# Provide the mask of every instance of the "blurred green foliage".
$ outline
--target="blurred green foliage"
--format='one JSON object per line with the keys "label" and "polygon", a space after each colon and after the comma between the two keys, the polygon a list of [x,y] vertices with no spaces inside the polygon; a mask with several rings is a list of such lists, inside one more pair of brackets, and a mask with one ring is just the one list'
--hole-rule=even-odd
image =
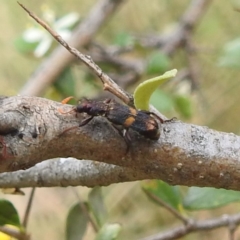
{"label": "blurred green foliage", "polygon": [[85,211],[81,208],[80,203],[75,203],[70,209],[67,217],[66,224],[66,240],[78,240],[83,239],[84,236],[86,232],[88,221],[88,217]]}
{"label": "blurred green foliage", "polygon": [[225,67],[230,67],[238,69],[240,68],[240,38],[235,39],[225,44],[224,48],[223,49],[223,54],[220,58],[219,61],[219,65]]}
{"label": "blurred green foliage", "polygon": [[107,224],[102,227],[96,237],[95,240],[113,240],[117,239],[118,236],[121,229],[121,228],[120,224],[116,224],[117,223],[113,224]]}
{"label": "blurred green foliage", "polygon": [[102,194],[102,187],[94,187],[89,193],[87,202],[79,202],[75,204],[71,207],[67,217],[66,230],[66,240],[77,240],[84,239],[87,230],[87,226],[93,224],[96,232],[95,240],[112,240],[116,239],[122,227],[118,224],[111,224],[107,223],[107,210],[105,206],[104,201]]}
{"label": "blurred green foliage", "polygon": [[19,227],[21,226],[17,210],[15,208],[12,203],[6,200],[2,199],[0,201],[0,224],[1,226],[9,224],[9,225],[13,225]]}
{"label": "blurred green foliage", "polygon": [[220,207],[233,202],[239,202],[240,200],[240,193],[239,191],[235,191],[222,189],[218,189],[206,187],[204,188],[194,187],[190,187],[188,190],[184,200],[184,207],[187,209],[192,210],[211,209]]}
{"label": "blurred green foliage", "polygon": [[[232,1],[213,1],[194,33],[192,40],[195,50],[195,57],[198,73],[198,89],[193,93],[181,93],[178,84],[174,85],[171,81],[155,91],[151,98],[151,102],[170,117],[177,115],[181,118],[191,118],[192,122],[228,132],[239,133],[239,104],[240,100],[239,61],[240,46],[239,41],[240,32],[239,27],[240,13],[233,9]],[[182,49],[178,51],[170,58],[152,49],[144,49],[136,43],[134,35],[162,34],[171,31],[188,5],[190,1],[156,0],[149,1],[142,0],[140,5],[138,0],[124,2],[122,7],[113,18],[109,20],[97,35],[95,41],[107,46],[114,44],[121,47],[134,46],[133,55],[127,54],[127,58],[138,56],[148,59],[148,69],[141,81],[157,76],[171,67],[180,70],[188,65],[186,54]],[[121,239],[136,239],[170,227],[175,223],[175,219],[158,205],[152,205],[141,191],[138,183],[124,183],[105,188],[103,197],[98,194],[99,189],[92,193],[92,203],[97,200],[88,210],[94,215],[101,228],[98,236],[100,240],[103,233],[113,232],[112,236],[119,233],[120,225],[109,225],[103,221],[122,223],[122,229],[120,235]],[[26,44],[20,37],[25,30],[34,24],[14,1],[1,1],[0,30],[3,34],[0,35],[1,65],[0,78],[2,95],[15,95],[40,63],[41,59],[34,58],[31,53],[36,47],[37,43]],[[86,224],[88,220],[81,210],[78,203],[72,206],[73,199],[66,188],[63,193],[59,190],[50,194],[48,190],[41,189],[36,208],[40,212],[34,212],[32,217],[31,230],[38,240],[49,235],[51,239],[63,239],[62,225],[67,216],[61,213],[69,211],[67,227],[67,239],[75,239],[70,237],[71,232],[86,233],[87,229]],[[176,209],[195,210],[216,208],[239,200],[238,192],[205,188],[187,188],[173,187],[161,182],[150,183],[145,182],[145,189],[165,201]],[[73,92],[78,98],[84,94],[90,97],[97,95],[100,88],[95,79],[84,66],[79,65],[70,68],[66,74],[62,76],[49,96],[55,99],[62,98],[61,94],[68,95]],[[78,12],[83,20],[96,1],[90,0],[72,1],[56,0],[48,2],[41,0],[37,4],[33,1],[23,1],[30,9],[40,15],[45,5],[54,11],[58,18],[74,11]],[[19,217],[14,209],[15,204],[23,211],[25,205],[18,199],[10,199],[15,203],[11,208],[2,207],[3,223],[10,223],[19,224]],[[201,212],[203,217],[216,216],[226,213],[239,211],[239,203],[230,205],[207,213]],[[214,233],[212,239],[223,238],[221,230],[219,234]],[[203,234],[195,235],[195,239],[203,239]],[[78,188],[83,191],[87,197],[89,192],[84,188]],[[109,212],[107,218],[106,214],[104,204]],[[49,194],[50,201],[46,202],[46,198]],[[208,234],[205,239],[211,239]],[[8,214],[12,212],[13,218]],[[27,54],[22,54],[23,50]]]}
{"label": "blurred green foliage", "polygon": [[126,32],[121,32],[117,34],[116,35],[116,36],[113,42],[113,44],[118,45],[116,46],[123,47],[132,46],[134,43],[134,39],[132,35],[130,33]]}
{"label": "blurred green foliage", "polygon": [[157,75],[162,74],[168,70],[170,70],[171,62],[170,58],[166,55],[160,52],[153,52],[155,53],[151,53],[148,57],[147,68],[146,73],[152,75]]}
{"label": "blurred green foliage", "polygon": [[[178,186],[171,186],[168,184],[162,181],[156,180],[151,180],[143,182],[142,187],[149,197],[151,199],[155,202],[159,204],[160,203],[156,201],[156,199],[160,199],[168,205],[169,205],[173,208],[179,211],[180,210],[182,209],[182,197],[180,189]],[[160,206],[162,206],[161,203]]]}

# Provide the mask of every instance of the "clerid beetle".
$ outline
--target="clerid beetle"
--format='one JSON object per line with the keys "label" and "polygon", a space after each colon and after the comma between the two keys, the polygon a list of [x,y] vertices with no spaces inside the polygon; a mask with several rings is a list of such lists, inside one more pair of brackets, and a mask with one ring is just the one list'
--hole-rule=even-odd
{"label": "clerid beetle", "polygon": [[[84,98],[78,102],[77,106],[73,110],[77,113],[87,113],[89,116],[80,123],[79,127],[83,126],[90,122],[94,117],[99,116],[105,117],[112,125],[124,138],[127,143],[131,141],[128,131],[130,128],[146,138],[153,140],[158,140],[160,135],[159,126],[156,118],[163,124],[164,120],[155,114],[151,112],[147,111],[139,110],[120,103],[112,99],[107,99],[104,101],[95,101]],[[124,131],[120,130],[117,126],[122,126]],[[76,127],[74,127],[63,131],[65,132]],[[64,103],[67,101],[63,101]]]}

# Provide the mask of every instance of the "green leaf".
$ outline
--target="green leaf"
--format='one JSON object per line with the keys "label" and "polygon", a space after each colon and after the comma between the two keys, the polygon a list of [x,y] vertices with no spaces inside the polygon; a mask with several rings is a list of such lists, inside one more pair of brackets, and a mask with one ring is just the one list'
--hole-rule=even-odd
{"label": "green leaf", "polygon": [[103,200],[102,193],[102,188],[100,187],[94,187],[89,194],[89,205],[96,220],[98,224],[98,226],[102,226],[105,221],[106,221],[107,215],[107,211]]}
{"label": "green leaf", "polygon": [[178,70],[174,69],[173,70],[165,72],[163,75],[150,79],[149,79],[138,85],[134,92],[134,99],[135,107],[138,109],[145,110],[149,110],[149,100],[152,94],[158,87],[159,86],[168,80],[176,75],[177,71]]}
{"label": "green leaf", "polygon": [[185,195],[184,203],[184,207],[190,210],[210,209],[215,208],[231,203],[231,202],[240,201],[240,192],[231,190],[219,189],[204,187],[206,188],[194,187],[190,187],[186,196]]}
{"label": "green leaf", "polygon": [[95,239],[96,240],[113,240],[117,238],[120,232],[121,228],[122,228],[120,224],[105,224],[100,230],[97,235]]}
{"label": "green leaf", "polygon": [[[148,180],[150,181],[145,181],[142,185],[143,190],[144,190],[151,199],[156,203],[161,205],[161,204],[157,202],[155,198],[158,198],[167,203],[167,204],[180,211],[182,211],[182,199],[179,187],[177,186],[171,186],[163,181],[157,180]],[[151,195],[155,196],[151,198]]]}
{"label": "green leaf", "polygon": [[15,226],[20,227],[21,225],[18,214],[15,208],[12,203],[7,200],[1,199],[0,202],[0,226],[2,226],[6,224],[14,225]]}
{"label": "green leaf", "polygon": [[125,47],[133,44],[134,42],[134,40],[132,36],[127,32],[122,32],[118,34],[117,34],[115,39],[114,42],[117,45],[121,47]]}
{"label": "green leaf", "polygon": [[58,92],[62,94],[63,97],[72,96],[76,95],[75,94],[75,83],[73,75],[70,67],[69,67],[65,69],[59,77],[54,83],[54,87],[56,88]]}
{"label": "green leaf", "polygon": [[33,53],[37,46],[38,46],[39,42],[29,42],[25,41],[23,37],[18,37],[20,38],[15,39],[14,44],[17,50],[22,53],[26,54],[30,53],[33,54]]}
{"label": "green leaf", "polygon": [[224,46],[224,50],[223,54],[219,60],[219,65],[221,66],[235,68],[240,68],[240,38],[238,38],[234,40],[230,42],[229,42]]}
{"label": "green leaf", "polygon": [[170,95],[163,91],[159,89],[156,89],[151,96],[150,101],[150,103],[156,107],[160,112],[164,112],[173,110],[174,106],[174,102],[172,97]]}
{"label": "green leaf", "polygon": [[79,203],[73,205],[69,211],[67,218],[66,227],[66,240],[81,240],[83,237],[86,231],[88,221],[88,217],[85,212],[81,208]]}
{"label": "green leaf", "polygon": [[167,69],[171,68],[169,67],[171,66],[169,57],[167,55],[160,52],[154,52],[154,53],[150,55],[148,59],[147,64],[146,71],[147,69],[147,74],[154,74],[164,73]]}
{"label": "green leaf", "polygon": [[176,95],[174,98],[175,103],[175,107],[176,109],[183,117],[187,119],[191,118],[192,114],[192,104],[190,98],[189,98],[185,96],[180,95]]}

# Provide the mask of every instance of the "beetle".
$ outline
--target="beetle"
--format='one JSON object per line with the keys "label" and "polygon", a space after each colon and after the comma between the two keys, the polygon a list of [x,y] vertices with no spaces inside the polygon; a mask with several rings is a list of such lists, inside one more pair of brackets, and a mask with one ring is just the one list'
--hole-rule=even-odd
{"label": "beetle", "polygon": [[[80,123],[78,127],[81,127],[89,123],[94,117],[99,116],[105,117],[119,133],[122,137],[123,136],[127,144],[129,144],[131,140],[128,132],[130,128],[146,138],[153,140],[158,140],[160,136],[159,124],[156,119],[158,119],[161,123],[166,122],[154,113],[147,111],[142,110],[138,110],[134,108],[120,103],[112,99],[107,99],[104,101],[99,101],[91,100],[84,98],[79,101],[77,105],[73,110],[77,113],[87,113],[89,116]],[[66,103],[71,97],[69,97],[62,101],[62,103]],[[72,129],[76,127],[71,127],[73,128],[66,129],[63,133]],[[123,127],[123,131],[118,128],[117,125]]]}

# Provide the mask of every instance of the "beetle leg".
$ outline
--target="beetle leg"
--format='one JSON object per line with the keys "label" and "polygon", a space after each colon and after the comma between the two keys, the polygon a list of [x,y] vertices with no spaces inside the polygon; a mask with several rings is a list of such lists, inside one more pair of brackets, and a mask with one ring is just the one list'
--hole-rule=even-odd
{"label": "beetle leg", "polygon": [[105,100],[104,103],[108,103],[107,104],[111,102],[113,100],[109,98]]}
{"label": "beetle leg", "polygon": [[85,119],[80,123],[79,127],[81,127],[89,123],[94,117],[95,116],[91,116]]}
{"label": "beetle leg", "polygon": [[162,119],[161,117],[156,114],[152,112],[149,113],[154,116],[162,123],[163,123],[167,120]]}
{"label": "beetle leg", "polygon": [[72,113],[70,112],[75,112],[76,111],[74,107],[72,110],[65,112],[64,113],[60,107],[58,110],[59,113],[63,114]]}
{"label": "beetle leg", "polygon": [[112,125],[117,131],[121,137],[123,137],[123,133],[121,129],[119,129],[116,125],[112,124]]}
{"label": "beetle leg", "polygon": [[130,145],[131,143],[131,138],[129,134],[129,129],[127,128],[128,129],[124,129],[123,136],[127,144]]}
{"label": "beetle leg", "polygon": [[145,110],[140,110],[146,113],[147,114],[155,116],[161,123],[168,122],[173,122],[177,120],[177,119],[178,118],[174,117],[170,119],[165,120],[163,119],[155,113],[154,112],[150,112]]}
{"label": "beetle leg", "polygon": [[61,133],[58,135],[59,137],[66,133],[67,132],[71,130],[79,127],[80,126],[73,126],[75,127],[71,127],[66,129]]}
{"label": "beetle leg", "polygon": [[153,112],[150,112],[146,110],[140,110],[143,112],[149,115],[153,115],[154,116],[162,123],[164,123],[166,120],[163,119],[159,116]]}
{"label": "beetle leg", "polygon": [[173,122],[178,120],[176,119],[178,118],[174,117],[173,118],[165,120],[164,122]]}
{"label": "beetle leg", "polygon": [[93,116],[90,117],[85,119],[77,126],[71,127],[66,129],[61,133],[58,135],[61,136],[67,132],[73,129],[84,126],[85,125],[90,122],[93,118]]}
{"label": "beetle leg", "polygon": [[176,120],[178,118],[174,117],[170,119],[165,120],[163,119],[155,113],[154,112],[150,112],[145,110],[140,110],[143,112],[149,115],[152,115],[156,117],[161,123],[168,122],[172,122]]}
{"label": "beetle leg", "polygon": [[128,154],[128,152],[130,148],[131,139],[128,133],[128,129],[124,129],[124,130],[119,129],[116,125],[112,124],[112,126],[116,129],[120,136],[124,139],[127,146],[126,154],[127,152]]}
{"label": "beetle leg", "polygon": [[131,138],[129,134],[129,129],[127,128],[128,129],[124,129],[123,136],[125,141],[127,145],[126,154],[129,152],[131,145]]}

